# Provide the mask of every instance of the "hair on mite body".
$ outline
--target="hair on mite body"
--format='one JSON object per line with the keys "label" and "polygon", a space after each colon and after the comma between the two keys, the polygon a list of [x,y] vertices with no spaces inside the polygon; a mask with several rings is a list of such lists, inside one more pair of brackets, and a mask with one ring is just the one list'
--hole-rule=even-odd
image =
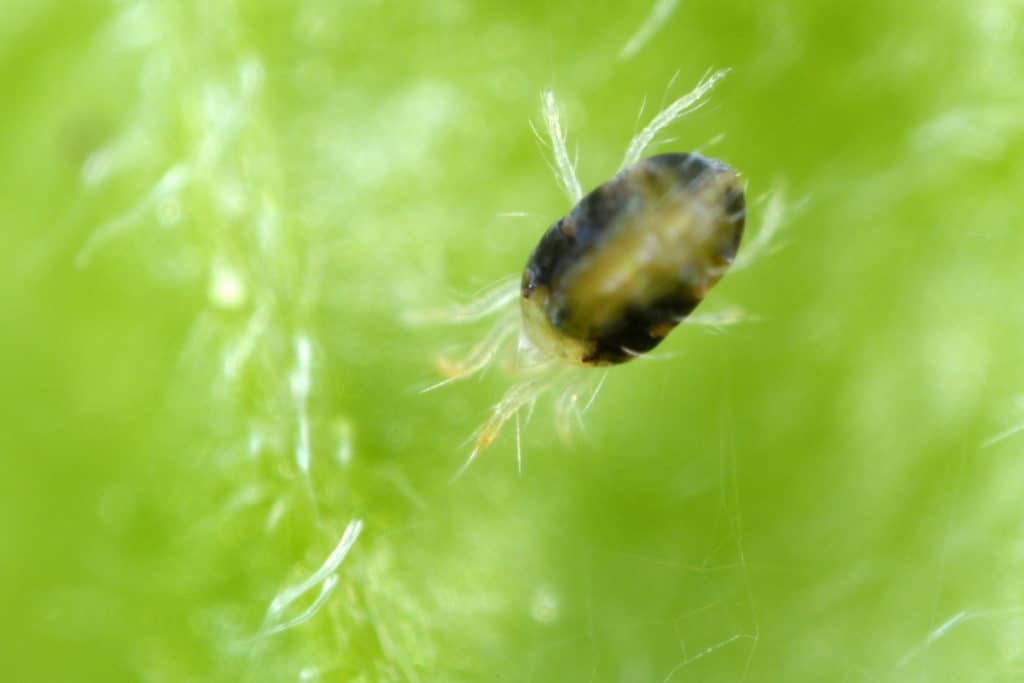
{"label": "hair on mite body", "polygon": [[567,151],[560,115],[551,91],[542,94],[543,114],[558,181],[575,206],[546,230],[528,258],[520,279],[506,278],[465,305],[415,317],[420,321],[470,322],[492,317],[496,320],[484,337],[460,360],[439,356],[435,365],[444,378],[424,391],[472,376],[493,364],[500,364],[514,381],[471,438],[472,449],[458,476],[496,439],[505,423],[516,417],[517,458],[520,468],[519,413],[524,408],[532,409],[539,396],[560,389],[554,405],[558,434],[567,441],[573,422],[580,422],[602,386],[608,367],[635,359],[655,348],[675,326],[684,321],[719,325],[739,319],[735,314],[711,314],[706,321],[690,314],[730,267],[738,268],[765,246],[781,217],[777,206],[768,208],[768,217],[740,260],[737,256],[746,218],[744,188],[739,174],[725,163],[693,153],[671,153],[641,158],[659,131],[704,104],[708,91],[728,72],[719,71],[703,78],[693,90],[671,103],[631,140],[619,172],[584,197]]}

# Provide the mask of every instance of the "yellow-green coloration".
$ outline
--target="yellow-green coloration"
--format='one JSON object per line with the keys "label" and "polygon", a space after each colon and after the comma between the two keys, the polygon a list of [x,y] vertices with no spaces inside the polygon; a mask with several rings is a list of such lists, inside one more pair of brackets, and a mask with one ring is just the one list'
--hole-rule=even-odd
{"label": "yellow-green coloration", "polygon": [[[259,0],[12,0],[0,20],[0,79],[5,95],[0,140],[0,383],[0,681],[138,683],[1020,683],[1024,678],[1024,267],[1024,7],[1014,0],[571,2]],[[546,129],[537,94],[553,88],[586,192],[651,154],[686,149],[729,162],[746,179],[749,220],[737,258],[703,303],[653,352],[619,367],[518,366],[522,267],[544,229],[584,198],[553,181],[526,123]],[[574,380],[608,378],[570,448],[559,442],[546,400],[521,413],[523,473],[515,475],[515,420],[454,487],[448,483],[471,428],[555,378],[548,396],[573,417]],[[642,154],[623,162],[631,134],[714,65],[733,69],[706,107],[660,133]],[[403,324],[402,320],[506,277],[508,290],[461,307],[467,326]],[[480,346],[454,366],[490,365],[470,381],[422,396],[436,353]],[[761,196],[781,183],[788,189],[782,238],[745,270],[774,204]],[[749,322],[721,333],[695,325],[737,306]],[[630,39],[658,7],[672,10],[641,42]],[[488,362],[492,331],[507,341]]]}
{"label": "yellow-green coloration", "polygon": [[635,163],[586,196],[572,211],[549,229],[531,255],[522,279],[523,331],[531,342],[549,354],[580,365],[600,366],[623,362],[655,347],[671,329],[689,315],[713,285],[718,282],[735,257],[745,220],[743,192],[738,175],[725,164],[690,154],[665,154]]}

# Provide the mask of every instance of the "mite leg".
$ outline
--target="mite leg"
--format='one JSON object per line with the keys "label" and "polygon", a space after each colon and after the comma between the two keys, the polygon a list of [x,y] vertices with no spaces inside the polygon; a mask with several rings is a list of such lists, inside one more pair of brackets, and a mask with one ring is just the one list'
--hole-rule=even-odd
{"label": "mite leg", "polygon": [[784,217],[785,202],[783,190],[779,189],[772,192],[766,201],[762,202],[763,210],[758,229],[752,237],[740,249],[738,254],[731,267],[734,272],[747,268],[772,247],[772,243],[780,228]]}
{"label": "mite leg", "polygon": [[728,73],[728,68],[707,75],[688,93],[677,99],[656,115],[644,129],[632,138],[619,170],[632,166],[639,161],[648,147],[660,131],[685,115],[703,106],[707,94],[714,86],[720,80]]}
{"label": "mite leg", "polygon": [[472,376],[487,367],[514,339],[519,328],[518,319],[514,311],[510,311],[498,321],[478,343],[463,358],[455,359],[440,354],[435,360],[435,368],[444,379],[424,389],[421,393],[425,393],[450,383]]}
{"label": "mite leg", "polygon": [[723,328],[729,326],[739,323],[752,321],[754,318],[739,307],[732,307],[717,311],[704,312],[691,314],[679,322],[685,324],[711,328],[712,330],[719,331]]}
{"label": "mite leg", "polygon": [[[553,158],[556,177],[561,187],[573,204],[577,203],[584,197],[575,169],[575,163],[571,161],[567,152],[565,131],[562,126],[560,112],[551,90],[545,90],[542,94],[542,109]],[[538,133],[538,138],[543,142]]]}
{"label": "mite leg", "polygon": [[465,324],[478,321],[506,309],[520,297],[519,276],[507,276],[485,289],[469,301],[462,304],[457,304],[441,309],[409,312],[402,317],[407,324],[417,325],[432,323]]}
{"label": "mite leg", "polygon": [[602,387],[608,374],[607,370],[597,372],[589,368],[582,371],[575,370],[573,377],[555,402],[555,418],[556,430],[561,441],[567,445],[570,441],[574,422],[581,431],[585,428],[583,417],[594,402]]}
{"label": "mite leg", "polygon": [[452,481],[460,477],[468,468],[480,453],[490,446],[497,438],[503,426],[522,409],[533,404],[538,398],[549,389],[552,383],[551,379],[526,380],[512,386],[498,403],[493,406],[490,417],[474,434],[471,439],[474,445],[466,461],[453,477]]}

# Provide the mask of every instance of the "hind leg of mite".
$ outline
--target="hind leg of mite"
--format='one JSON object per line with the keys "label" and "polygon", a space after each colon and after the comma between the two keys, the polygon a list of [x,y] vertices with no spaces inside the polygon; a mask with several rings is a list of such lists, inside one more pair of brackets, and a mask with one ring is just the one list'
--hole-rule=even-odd
{"label": "hind leg of mite", "polygon": [[551,380],[527,380],[516,384],[507,390],[502,399],[492,407],[489,417],[470,438],[472,449],[466,461],[453,478],[453,480],[462,475],[479,455],[496,441],[504,426],[525,408],[531,408],[537,399],[549,389],[551,384]]}
{"label": "hind leg of mite", "polygon": [[573,370],[566,386],[555,401],[555,421],[556,431],[562,443],[566,445],[570,444],[574,430],[585,431],[584,417],[600,392],[607,376],[608,370],[598,371],[591,369]]}
{"label": "hind leg of mite", "polygon": [[741,247],[737,256],[730,269],[734,272],[744,270],[752,265],[776,247],[776,242],[785,214],[785,194],[783,188],[777,188],[754,203],[759,215],[757,221],[757,228]]}
{"label": "hind leg of mite", "polygon": [[462,356],[454,356],[447,354],[439,354],[434,361],[434,366],[443,379],[423,390],[424,392],[431,391],[447,384],[470,377],[484,370],[503,356],[508,357],[512,355],[519,326],[518,315],[513,311],[500,317],[485,335]]}

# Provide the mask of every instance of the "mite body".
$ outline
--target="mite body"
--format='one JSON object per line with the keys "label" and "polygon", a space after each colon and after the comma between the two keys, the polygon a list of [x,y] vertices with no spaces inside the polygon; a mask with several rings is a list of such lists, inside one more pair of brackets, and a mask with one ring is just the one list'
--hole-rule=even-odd
{"label": "mite body", "polygon": [[744,194],[737,172],[721,162],[694,154],[674,153],[649,157],[627,167],[583,198],[568,214],[554,223],[542,237],[529,258],[521,280],[521,306],[524,336],[543,353],[583,366],[602,366],[624,362],[654,348],[676,325],[689,315],[732,263],[740,243],[745,219]]}

